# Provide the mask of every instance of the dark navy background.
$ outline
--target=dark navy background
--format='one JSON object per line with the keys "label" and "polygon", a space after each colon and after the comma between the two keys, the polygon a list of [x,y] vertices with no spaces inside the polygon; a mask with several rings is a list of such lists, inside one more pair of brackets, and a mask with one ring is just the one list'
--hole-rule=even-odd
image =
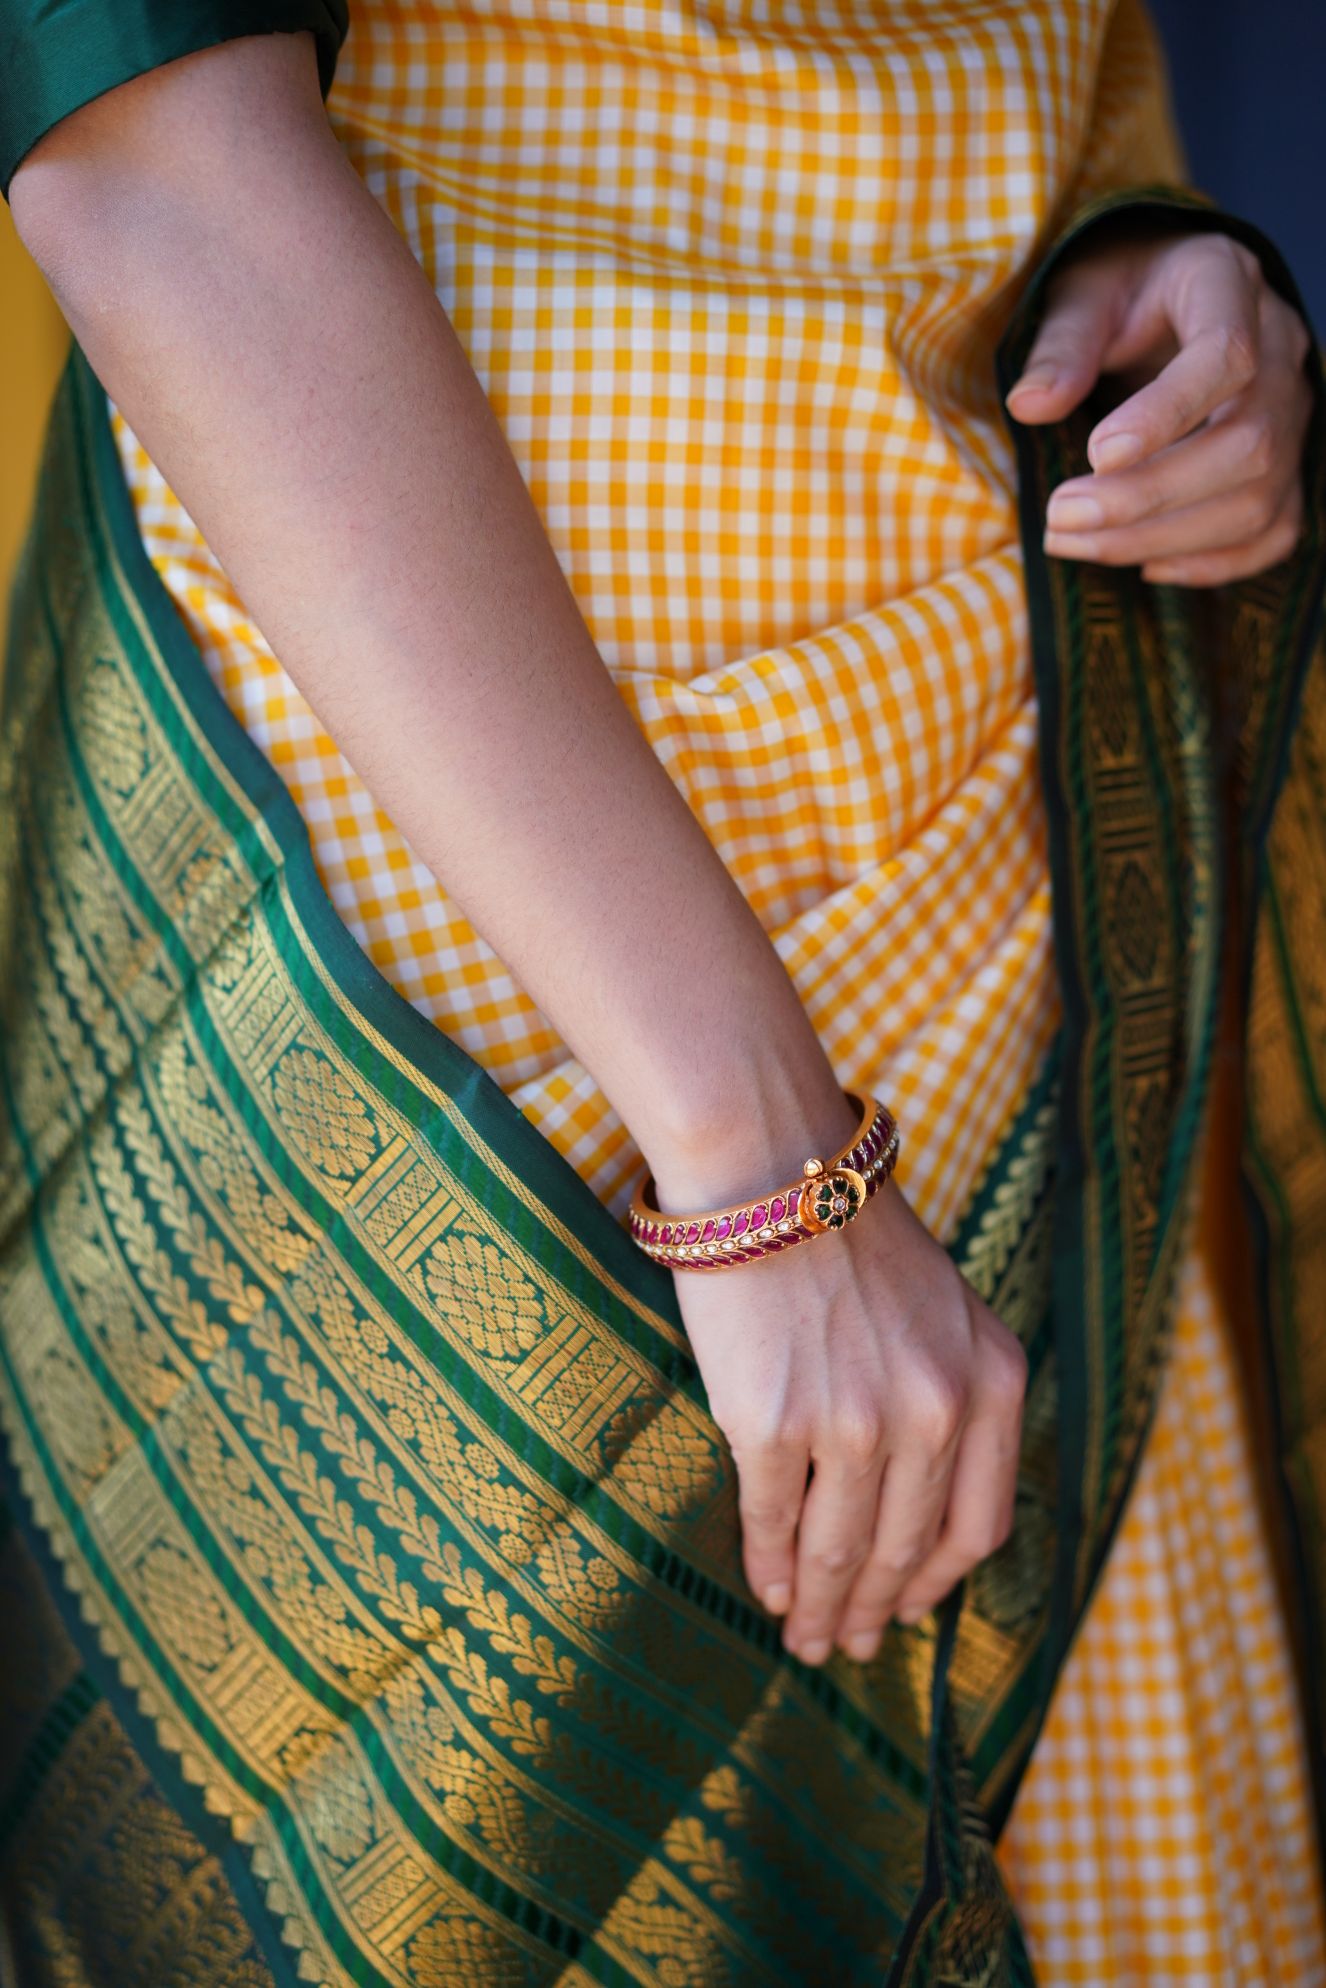
{"label": "dark navy background", "polygon": [[1151,0],[1152,12],[1168,47],[1174,99],[1188,153],[1192,182],[1224,206],[1259,225],[1283,252],[1306,299],[1319,343],[1326,344],[1326,0]]}

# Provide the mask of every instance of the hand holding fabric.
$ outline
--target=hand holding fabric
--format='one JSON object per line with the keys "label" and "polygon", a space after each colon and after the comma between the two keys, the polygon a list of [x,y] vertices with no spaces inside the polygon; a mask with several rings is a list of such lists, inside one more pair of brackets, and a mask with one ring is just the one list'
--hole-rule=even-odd
{"label": "hand holding fabric", "polygon": [[1010,411],[1020,422],[1056,422],[1080,405],[1103,373],[1119,374],[1131,391],[1094,427],[1087,447],[1094,474],[1064,481],[1050,499],[1044,543],[1047,553],[1112,565],[1140,565],[1144,579],[1210,587],[1263,571],[1289,555],[1304,525],[1301,461],[1312,399],[1305,365],[1310,339],[1301,315],[1271,288],[1253,251],[1223,233],[1202,233],[1097,242],[1067,264],[1051,283],[1044,319],[1024,372],[1007,397]]}
{"label": "hand holding fabric", "polygon": [[784,1644],[808,1664],[824,1661],[835,1641],[858,1661],[872,1658],[889,1619],[916,1620],[1007,1538],[1012,1528],[1028,1363],[1020,1342],[968,1284],[892,1183],[841,1234],[717,1277],[677,1272],[678,1298],[715,1417],[729,1442],[739,1473],[744,1565],[753,1591],[775,1613],[787,1609]]}

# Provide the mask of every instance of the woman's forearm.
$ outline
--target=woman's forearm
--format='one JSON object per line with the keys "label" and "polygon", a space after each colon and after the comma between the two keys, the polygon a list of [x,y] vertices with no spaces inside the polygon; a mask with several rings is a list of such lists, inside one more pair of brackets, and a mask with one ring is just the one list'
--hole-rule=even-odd
{"label": "woman's forearm", "polygon": [[279,35],[232,42],[125,86],[55,129],[14,179],[13,210],[93,365],[234,580],[259,627],[371,791],[611,1098],[647,1156],[669,1201],[757,1188],[770,1163],[848,1135],[851,1119],[798,997],[766,935],[624,704],[592,642],[506,441],[444,312],[410,253],[341,155],[326,124],[308,37]]}

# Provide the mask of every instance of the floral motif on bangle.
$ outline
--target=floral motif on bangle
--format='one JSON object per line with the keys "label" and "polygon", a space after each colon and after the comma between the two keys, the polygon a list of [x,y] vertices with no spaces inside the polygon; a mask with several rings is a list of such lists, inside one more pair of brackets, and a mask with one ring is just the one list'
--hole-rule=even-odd
{"label": "floral motif on bangle", "polygon": [[819,1179],[813,1186],[813,1206],[816,1219],[824,1227],[838,1229],[854,1218],[859,1211],[862,1199],[861,1193],[854,1177],[844,1172],[836,1171]]}

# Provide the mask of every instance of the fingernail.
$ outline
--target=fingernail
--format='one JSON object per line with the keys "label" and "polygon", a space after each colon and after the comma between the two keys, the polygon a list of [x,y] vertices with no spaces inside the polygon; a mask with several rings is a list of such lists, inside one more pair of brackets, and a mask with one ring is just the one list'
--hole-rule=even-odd
{"label": "fingernail", "polygon": [[1047,510],[1047,521],[1054,530],[1086,530],[1099,526],[1104,520],[1103,508],[1097,500],[1088,496],[1055,494],[1050,500]]}
{"label": "fingernail", "polygon": [[906,1608],[900,1608],[895,1612],[897,1621],[912,1625],[919,1621],[928,1611],[927,1607],[913,1604]]}
{"label": "fingernail", "polygon": [[1125,466],[1135,460],[1141,452],[1142,444],[1137,436],[1126,432],[1116,432],[1092,442],[1088,447],[1088,454],[1094,469],[1106,471]]}
{"label": "fingernail", "polygon": [[819,1664],[828,1657],[831,1646],[827,1640],[814,1639],[805,1644],[797,1654],[802,1662],[811,1665]]}
{"label": "fingernail", "polygon": [[882,1639],[879,1631],[857,1633],[845,1640],[844,1647],[849,1656],[858,1662],[869,1662],[878,1652]]}
{"label": "fingernail", "polygon": [[763,1600],[766,1608],[770,1613],[779,1614],[785,1612],[790,1603],[791,1591],[789,1584],[780,1582],[771,1585],[764,1591]]}
{"label": "fingernail", "polygon": [[1039,366],[1027,372],[1016,381],[1005,398],[1010,399],[1026,390],[1047,391],[1059,383],[1061,376],[1056,369]]}

